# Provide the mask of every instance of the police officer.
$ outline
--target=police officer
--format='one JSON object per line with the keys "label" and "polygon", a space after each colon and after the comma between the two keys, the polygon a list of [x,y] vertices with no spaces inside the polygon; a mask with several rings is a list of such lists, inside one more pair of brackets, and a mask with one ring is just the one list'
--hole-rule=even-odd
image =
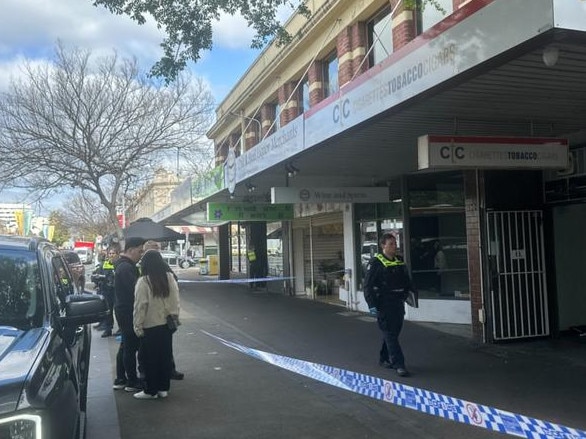
{"label": "police officer", "polygon": [[107,251],[106,257],[92,275],[92,280],[96,285],[99,294],[103,295],[107,302],[111,312],[95,329],[103,330],[102,338],[109,337],[112,335],[113,323],[113,314],[115,294],[114,283],[114,262],[118,259],[120,252],[119,244],[115,243],[110,246]]}
{"label": "police officer", "polygon": [[[249,263],[250,277],[251,279],[255,279],[260,277],[259,268],[259,261],[258,261],[254,245],[251,244],[247,252],[247,258]],[[254,281],[250,283],[250,288],[256,288],[258,284]]]}
{"label": "police officer", "polygon": [[384,233],[379,242],[382,252],[377,254],[370,261],[365,279],[364,294],[371,313],[376,315],[379,328],[383,334],[383,341],[379,356],[379,364],[384,367],[394,368],[399,376],[403,377],[410,375],[405,366],[405,359],[399,341],[399,336],[403,325],[405,310],[404,305],[410,290],[415,291],[405,263],[396,255],[397,245],[395,236],[390,233]]}

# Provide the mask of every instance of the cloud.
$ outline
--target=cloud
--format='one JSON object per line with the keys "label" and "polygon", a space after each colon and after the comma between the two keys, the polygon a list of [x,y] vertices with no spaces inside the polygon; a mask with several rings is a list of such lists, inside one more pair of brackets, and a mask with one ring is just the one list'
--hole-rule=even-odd
{"label": "cloud", "polygon": [[43,58],[51,56],[55,42],[60,40],[67,45],[75,45],[101,53],[111,52],[115,48],[123,55],[143,59],[150,64],[160,57],[161,53],[159,46],[163,35],[152,21],[140,26],[127,17],[113,15],[105,9],[92,6],[91,0],[2,0],[2,12],[0,16],[0,58],[4,59],[22,56],[29,58]]}
{"label": "cloud", "polygon": [[213,45],[214,47],[218,46],[231,49],[236,49],[240,48],[244,49],[248,49],[255,34],[255,30],[249,26],[245,19],[239,15],[234,15],[234,16],[224,13],[220,14],[220,20],[213,22],[212,26],[213,38]]}

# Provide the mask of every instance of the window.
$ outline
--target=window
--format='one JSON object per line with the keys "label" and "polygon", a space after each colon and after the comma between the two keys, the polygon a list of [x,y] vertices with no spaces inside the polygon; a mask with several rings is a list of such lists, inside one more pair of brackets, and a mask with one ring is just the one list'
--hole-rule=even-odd
{"label": "window", "polygon": [[22,329],[41,326],[44,312],[44,303],[41,286],[39,271],[35,253],[29,252],[22,252],[6,250],[0,253],[0,325]]}
{"label": "window", "polygon": [[469,299],[469,293],[467,245],[464,205],[463,178],[461,172],[446,172],[425,175],[411,176],[408,180],[409,199],[410,259],[413,280],[419,291],[421,298],[444,299]]}
{"label": "window", "polygon": [[390,194],[392,202],[372,204],[367,203],[355,204],[354,211],[357,222],[357,242],[358,246],[357,251],[360,256],[356,268],[358,286],[362,291],[364,279],[370,259],[380,251],[378,244],[379,240],[384,233],[390,232],[397,238],[397,253],[404,257],[405,239],[403,227],[403,215],[402,202],[400,194],[400,184],[399,180],[394,180],[390,187]]}
{"label": "window", "polygon": [[336,52],[334,52],[324,59],[324,71],[323,75],[324,93],[324,97],[330,96],[334,94],[339,90],[338,77],[338,61]]}
{"label": "window", "polygon": [[417,0],[417,10],[419,11],[418,22],[418,27],[419,33],[425,32],[453,12],[453,0],[435,0],[440,8],[440,9],[431,3],[420,0]]}
{"label": "window", "polygon": [[369,66],[371,67],[381,62],[390,55],[393,51],[392,29],[391,22],[391,8],[389,6],[380,11],[374,18],[367,23],[368,40],[369,60]]}
{"label": "window", "polygon": [[281,128],[281,110],[282,112],[281,106],[278,102],[276,105],[275,103],[275,116],[274,129],[275,131]]}
{"label": "window", "polygon": [[300,88],[300,99],[301,103],[300,108],[300,112],[302,113],[310,109],[310,99],[309,86],[309,82],[307,78],[304,78],[301,83]]}

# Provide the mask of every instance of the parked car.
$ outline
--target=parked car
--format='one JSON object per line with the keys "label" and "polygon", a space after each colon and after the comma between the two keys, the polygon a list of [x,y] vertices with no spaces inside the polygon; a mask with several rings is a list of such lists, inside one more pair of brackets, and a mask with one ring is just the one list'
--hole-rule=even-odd
{"label": "parked car", "polygon": [[85,247],[74,248],[74,252],[78,254],[80,259],[83,264],[90,264],[92,261],[93,257],[93,253],[91,248]]}
{"label": "parked car", "polygon": [[79,256],[76,252],[72,251],[62,251],[62,254],[70,269],[70,271],[73,277],[74,283],[82,293],[84,291],[86,282],[85,273],[85,269],[84,265],[81,261]]}
{"label": "parked car", "polygon": [[368,264],[373,256],[378,252],[378,245],[376,241],[365,241],[362,246],[361,253],[361,264],[364,275],[368,269]]}
{"label": "parked car", "polygon": [[179,266],[184,269],[195,266],[198,264],[199,260],[189,256],[181,256],[179,260]]}
{"label": "parked car", "polygon": [[179,265],[180,255],[177,253],[173,251],[167,250],[162,250],[160,253],[164,260],[171,266],[175,266]]}
{"label": "parked car", "polygon": [[106,301],[101,295],[79,293],[74,287],[73,277],[63,256],[55,246],[43,239],[8,236],[0,236],[0,438],[42,438],[46,439],[81,438],[85,436],[85,419],[91,338],[89,324],[103,319],[109,311]]}

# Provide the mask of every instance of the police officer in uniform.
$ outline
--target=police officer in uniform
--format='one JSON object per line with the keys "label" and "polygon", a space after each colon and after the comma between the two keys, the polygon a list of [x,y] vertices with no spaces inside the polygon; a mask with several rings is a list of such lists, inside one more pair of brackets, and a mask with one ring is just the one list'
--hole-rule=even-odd
{"label": "police officer in uniform", "polygon": [[384,233],[379,242],[382,252],[377,254],[370,261],[365,279],[364,294],[371,313],[376,315],[379,328],[383,334],[383,341],[379,356],[379,362],[381,366],[395,369],[398,375],[402,377],[410,375],[405,366],[405,359],[399,341],[399,336],[403,325],[405,310],[405,301],[409,295],[409,291],[415,291],[405,263],[396,255],[397,245],[395,236],[390,233]]}
{"label": "police officer in uniform", "polygon": [[96,329],[104,331],[102,335],[103,338],[111,336],[113,327],[113,314],[115,294],[114,285],[114,262],[118,259],[120,252],[120,248],[118,244],[114,244],[108,248],[106,257],[92,275],[92,280],[96,285],[99,294],[103,295],[107,302],[111,312],[96,328]]}
{"label": "police officer in uniform", "polygon": [[[247,258],[249,263],[250,277],[251,279],[255,279],[260,277],[259,268],[259,261],[258,261],[254,245],[250,245],[250,246],[247,252]],[[251,282],[250,285],[251,288],[256,288],[259,284],[256,282]]]}

